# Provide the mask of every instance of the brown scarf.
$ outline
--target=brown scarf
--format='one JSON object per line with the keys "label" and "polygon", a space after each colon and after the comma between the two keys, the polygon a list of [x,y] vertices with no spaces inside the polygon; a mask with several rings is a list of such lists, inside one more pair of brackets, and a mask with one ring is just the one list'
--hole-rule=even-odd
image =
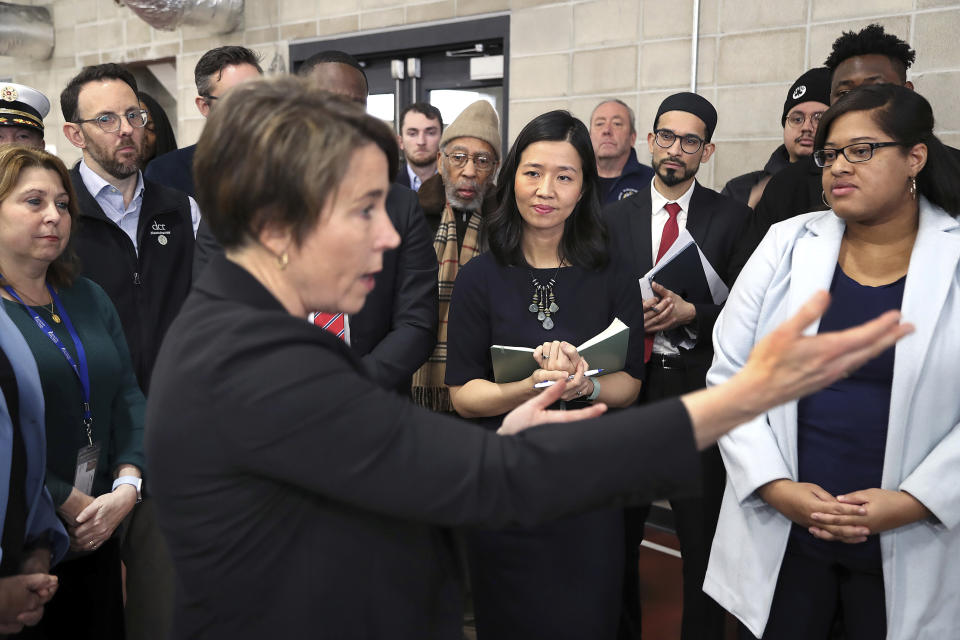
{"label": "brown scarf", "polygon": [[451,205],[446,204],[434,240],[434,246],[438,259],[439,315],[440,319],[436,346],[425,364],[414,374],[412,388],[414,401],[419,405],[435,411],[449,412],[453,410],[448,389],[444,382],[447,354],[447,335],[449,307],[455,281],[459,268],[481,252],[479,244],[479,229],[482,216],[481,211],[473,212],[469,220],[462,246],[458,253],[456,223]]}

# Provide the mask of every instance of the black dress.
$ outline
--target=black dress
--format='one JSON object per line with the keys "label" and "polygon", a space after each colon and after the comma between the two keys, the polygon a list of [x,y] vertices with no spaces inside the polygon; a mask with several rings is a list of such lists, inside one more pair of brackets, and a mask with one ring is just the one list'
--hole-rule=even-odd
{"label": "black dress", "polygon": [[[622,508],[606,508],[556,520],[536,527],[470,531],[466,535],[478,636],[494,640],[539,638],[602,639],[616,637],[623,566],[623,537]],[[494,344],[533,347],[550,340],[565,340],[576,346],[604,330],[616,317],[632,328],[625,371],[637,379],[643,379],[642,303],[638,287],[626,273],[612,265],[601,271],[590,271],[574,266],[548,270],[498,266],[490,253],[470,260],[459,272],[450,308],[446,384],[458,386],[477,378],[494,380],[488,348]],[[554,294],[559,309],[553,316],[555,327],[547,331],[528,309],[533,295],[532,276],[544,284],[556,275]],[[501,416],[476,421],[486,428],[496,429]],[[572,475],[583,470],[570,469]]]}

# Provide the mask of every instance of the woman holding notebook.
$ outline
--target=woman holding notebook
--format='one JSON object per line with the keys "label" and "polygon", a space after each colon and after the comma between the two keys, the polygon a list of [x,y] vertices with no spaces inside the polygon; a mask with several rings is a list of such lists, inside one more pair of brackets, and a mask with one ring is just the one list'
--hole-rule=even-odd
{"label": "woman holding notebook", "polygon": [[[630,406],[637,398],[643,377],[643,311],[638,286],[610,261],[598,198],[596,164],[587,127],[567,112],[554,110],[531,121],[520,133],[505,162],[499,182],[499,208],[487,222],[488,251],[461,269],[451,303],[446,380],[456,412],[494,430],[505,414],[541,391],[535,383],[572,377],[562,398],[566,403],[603,402],[612,408]],[[471,532],[467,537],[479,638],[615,638],[618,620],[623,559],[622,509],[605,508],[531,528]],[[583,375],[593,365],[574,348],[603,331],[617,318],[631,328],[624,369],[595,377]],[[533,348],[533,373],[520,381],[495,383],[490,348],[494,344]]]}

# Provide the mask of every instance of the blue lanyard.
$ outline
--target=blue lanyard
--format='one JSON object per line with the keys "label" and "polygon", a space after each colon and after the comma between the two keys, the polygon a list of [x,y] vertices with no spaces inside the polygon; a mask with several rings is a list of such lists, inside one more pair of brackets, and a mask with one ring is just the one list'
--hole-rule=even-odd
{"label": "blue lanyard", "polygon": [[76,374],[81,386],[83,421],[89,444],[93,446],[92,435],[92,412],[90,406],[90,382],[87,361],[82,343],[68,315],[53,288],[47,283],[48,290],[60,316],[72,339],[77,352],[77,359],[79,363],[75,361],[59,337],[37,313],[34,309],[25,303],[11,286],[4,286],[5,290],[29,312],[38,328],[49,338],[62,354]]}

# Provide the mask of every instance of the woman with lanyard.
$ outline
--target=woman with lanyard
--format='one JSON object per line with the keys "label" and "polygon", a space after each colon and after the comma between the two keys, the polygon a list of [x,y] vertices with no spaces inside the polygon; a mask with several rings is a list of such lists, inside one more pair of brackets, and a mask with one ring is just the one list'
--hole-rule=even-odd
{"label": "woman with lanyard", "polygon": [[55,570],[61,585],[40,624],[27,632],[33,637],[66,638],[123,638],[123,609],[119,547],[112,535],[140,498],[144,398],[136,381],[123,333],[114,307],[102,289],[87,279],[75,277],[75,260],[68,248],[72,226],[77,214],[74,193],[65,167],[59,159],[43,151],[11,146],[0,150],[0,296],[7,312],[25,338],[37,362],[44,396],[47,434],[47,487],[70,536],[71,554]]}
{"label": "woman with lanyard", "polygon": [[[572,377],[562,400],[573,403],[602,402],[615,409],[635,403],[643,376],[643,310],[638,286],[609,261],[599,203],[596,164],[587,127],[566,111],[555,111],[539,116],[523,128],[506,159],[499,183],[499,207],[488,220],[489,252],[471,260],[460,272],[451,305],[446,378],[454,407],[462,417],[479,418],[482,426],[496,429],[503,415],[538,393],[535,383]],[[467,538],[479,638],[615,638],[619,615],[623,557],[623,509],[611,506],[531,528],[470,532]],[[617,318],[631,328],[625,369],[599,377],[584,377],[588,364],[573,348],[603,331]],[[525,380],[505,383],[494,383],[490,349],[491,344],[533,347],[537,370]]]}

